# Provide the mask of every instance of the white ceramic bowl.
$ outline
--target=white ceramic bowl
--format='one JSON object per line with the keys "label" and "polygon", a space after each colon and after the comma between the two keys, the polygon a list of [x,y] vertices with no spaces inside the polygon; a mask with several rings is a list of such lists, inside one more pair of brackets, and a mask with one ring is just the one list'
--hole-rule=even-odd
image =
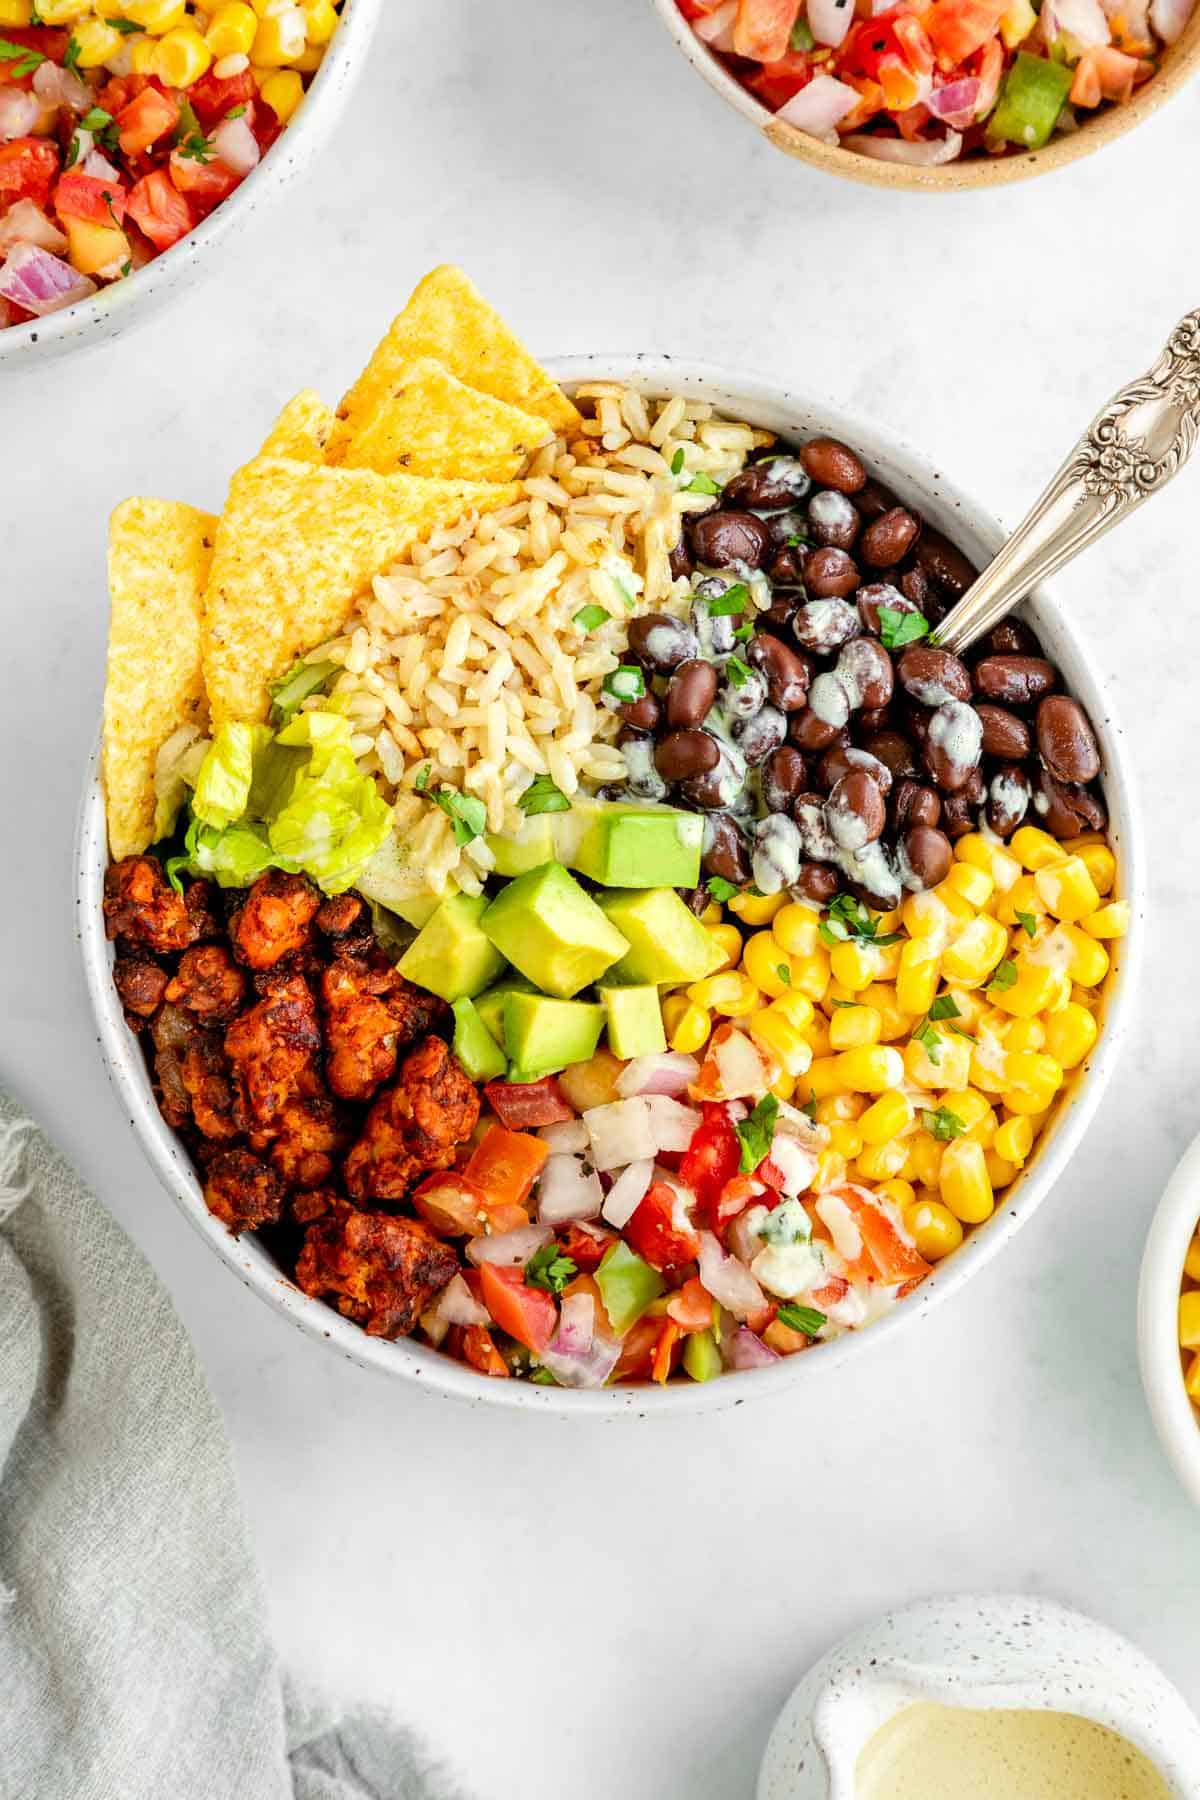
{"label": "white ceramic bowl", "polygon": [[1177,1331],[1178,1307],[1185,1255],[1200,1216],[1200,1137],[1192,1143],[1172,1175],[1153,1218],[1142,1259],[1138,1300],[1138,1348],[1143,1387],[1160,1441],[1179,1478],[1192,1499],[1200,1505],[1200,1420],[1184,1387]]}
{"label": "white ceramic bowl", "polygon": [[382,10],[383,0],[345,0],[342,19],[299,110],[255,171],[190,234],[130,278],[100,289],[94,296],[41,319],[0,330],[0,370],[19,369],[82,346],[97,344],[126,330],[150,315],[181,281],[196,281],[213,267],[222,252],[240,241],[257,209],[281,191],[307,164],[320,144],[331,137],[351,87],[364,62],[372,33]]}
{"label": "white ceramic bowl", "polygon": [[[126,1116],[162,1182],[213,1249],[256,1291],[303,1329],[324,1338],[351,1359],[462,1398],[595,1416],[700,1411],[806,1387],[837,1362],[881,1350],[895,1332],[913,1326],[938,1300],[956,1291],[1010,1238],[1048,1193],[1066,1165],[1109,1080],[1123,1037],[1144,915],[1143,856],[1138,842],[1123,735],[1078,640],[1043,592],[1023,609],[1095,725],[1103,756],[1111,836],[1119,857],[1121,891],[1132,903],[1133,927],[1112,978],[1103,1030],[1082,1082],[1072,1081],[1028,1169],[991,1218],[908,1299],[863,1333],[851,1333],[762,1370],[727,1375],[711,1382],[573,1392],[534,1384],[491,1380],[417,1342],[374,1339],[296,1287],[253,1238],[234,1239],[207,1211],[190,1160],[157,1111],[140,1047],[125,1025],[110,976],[112,954],[103,934],[101,899],[107,853],[103,805],[95,761],[88,774],[79,827],[77,862],[78,929],[101,1049]],[[770,381],[704,368],[688,374],[668,356],[593,355],[551,362],[552,373],[569,389],[586,380],[620,379],[655,395],[677,392],[712,402],[720,411],[797,439],[825,432],[852,444],[880,477],[981,564],[991,559],[1006,535],[990,515],[937,472],[935,465],[880,428],[811,396],[788,392]]]}

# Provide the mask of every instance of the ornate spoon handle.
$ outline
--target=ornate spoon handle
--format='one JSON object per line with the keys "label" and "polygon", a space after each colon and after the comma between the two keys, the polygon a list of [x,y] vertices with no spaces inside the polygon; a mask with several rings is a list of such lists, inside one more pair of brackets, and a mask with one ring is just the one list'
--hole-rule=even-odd
{"label": "ornate spoon handle", "polygon": [[1122,388],[1098,415],[1016,531],[937,629],[935,643],[959,654],[995,624],[1031,590],[1125,518],[1171,480],[1191,454],[1200,431],[1200,309],[1182,319],[1149,373]]}

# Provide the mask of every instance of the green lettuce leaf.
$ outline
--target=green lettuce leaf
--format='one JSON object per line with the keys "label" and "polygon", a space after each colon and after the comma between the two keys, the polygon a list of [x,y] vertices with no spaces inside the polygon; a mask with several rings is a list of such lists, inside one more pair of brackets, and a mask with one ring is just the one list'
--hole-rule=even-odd
{"label": "green lettuce leaf", "polygon": [[[184,856],[171,862],[186,866],[191,873],[213,877],[221,887],[246,887],[272,866],[280,866],[278,857],[273,854],[263,826],[239,821],[219,830],[197,818],[193,818],[185,839]],[[169,868],[168,873],[174,875],[176,871]]]}
{"label": "green lettuce leaf", "polygon": [[250,794],[255,755],[264,751],[272,736],[266,726],[228,722],[219,729],[199,769],[191,802],[193,814],[208,826],[220,831],[242,817],[246,810]]}
{"label": "green lettuce leaf", "polygon": [[300,659],[279,680],[269,686],[272,698],[271,719],[275,725],[286,725],[298,711],[304,700],[323,690],[338,671],[338,665],[332,662],[308,663]]}
{"label": "green lettuce leaf", "polygon": [[[361,774],[346,743],[314,750],[307,766],[294,777],[288,798],[267,824],[268,843],[280,866],[303,869],[329,894],[346,890],[387,837],[392,821],[392,811],[380,794],[372,778]],[[306,714],[300,717],[309,720],[320,715]]]}

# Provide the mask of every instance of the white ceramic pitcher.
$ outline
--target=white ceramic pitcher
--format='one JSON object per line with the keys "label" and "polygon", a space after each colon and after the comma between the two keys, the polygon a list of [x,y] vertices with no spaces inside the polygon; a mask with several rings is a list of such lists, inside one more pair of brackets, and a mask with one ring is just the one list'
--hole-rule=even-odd
{"label": "white ceramic pitcher", "polygon": [[1200,1800],[1200,1725],[1176,1689],[1139,1650],[1111,1630],[1085,1616],[1045,1600],[1010,1596],[955,1596],[924,1601],[891,1614],[848,1637],[814,1667],[790,1696],[772,1733],[760,1773],[756,1800],[854,1800],[858,1756],[871,1737],[904,1707],[919,1701],[977,1709],[1023,1709],[1074,1714],[1115,1731],[1143,1754],[1161,1775],[1175,1800]]}

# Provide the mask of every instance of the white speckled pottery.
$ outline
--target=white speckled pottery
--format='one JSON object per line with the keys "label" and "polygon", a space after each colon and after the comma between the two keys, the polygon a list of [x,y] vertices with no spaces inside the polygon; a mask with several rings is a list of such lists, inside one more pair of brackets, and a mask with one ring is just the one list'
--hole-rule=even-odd
{"label": "white speckled pottery", "polygon": [[1182,1158],[1164,1192],[1153,1219],[1143,1255],[1138,1295],[1138,1350],[1143,1387],[1160,1441],[1178,1476],[1191,1498],[1200,1505],[1200,1421],[1184,1386],[1178,1335],[1178,1305],[1185,1255],[1200,1216],[1200,1140],[1196,1139]]}
{"label": "white speckled pottery", "polygon": [[98,291],[95,295],[44,318],[0,330],[0,373],[28,367],[37,361],[110,339],[147,317],[181,281],[195,281],[215,267],[223,248],[237,244],[258,208],[281,191],[306,166],[319,145],[332,134],[353,84],[365,61],[371,35],[381,13],[383,0],[345,0],[341,22],[299,111],[253,173],[191,233],[131,277]]}
{"label": "white speckled pottery", "polygon": [[[158,1113],[140,1047],[126,1026],[111,979],[112,952],[104,937],[101,903],[107,853],[103,801],[95,759],[87,774],[77,844],[76,881],[79,937],[101,1051],[126,1117],[164,1186],[208,1243],[244,1282],[296,1324],[355,1361],[466,1401],[596,1417],[710,1411],[761,1397],[798,1394],[837,1363],[881,1350],[895,1332],[916,1324],[938,1300],[956,1292],[1009,1239],[1049,1193],[1068,1162],[1108,1083],[1125,1034],[1145,918],[1144,866],[1123,736],[1101,679],[1092,671],[1076,630],[1040,589],[1021,608],[1094,723],[1103,756],[1111,838],[1119,857],[1121,892],[1132,904],[1132,933],[1120,948],[1107,994],[1104,1027],[1094,1053],[1070,1080],[1055,1116],[1021,1178],[1002,1199],[992,1217],[910,1297],[873,1325],[762,1369],[728,1374],[709,1382],[574,1391],[511,1380],[491,1380],[423,1344],[370,1337],[327,1305],[303,1295],[254,1237],[233,1238],[207,1210],[188,1154]],[[795,440],[824,432],[855,445],[878,475],[981,565],[991,559],[1007,535],[983,507],[943,476],[936,465],[878,426],[808,393],[790,393],[771,381],[691,365],[687,370],[667,356],[596,354],[550,361],[551,372],[570,391],[590,379],[628,382],[651,396],[682,393]]]}
{"label": "white speckled pottery", "polygon": [[1085,1718],[1121,1734],[1157,1768],[1176,1800],[1196,1800],[1200,1793],[1200,1725],[1172,1684],[1143,1653],[1106,1626],[1051,1601],[1023,1596],[963,1596],[929,1599],[890,1614],[846,1638],[806,1675],[788,1700],[771,1735],[757,1785],[756,1800],[854,1800],[856,1764],[860,1751],[877,1730],[907,1705],[922,1701],[987,1710],[993,1708],[1065,1712]]}

